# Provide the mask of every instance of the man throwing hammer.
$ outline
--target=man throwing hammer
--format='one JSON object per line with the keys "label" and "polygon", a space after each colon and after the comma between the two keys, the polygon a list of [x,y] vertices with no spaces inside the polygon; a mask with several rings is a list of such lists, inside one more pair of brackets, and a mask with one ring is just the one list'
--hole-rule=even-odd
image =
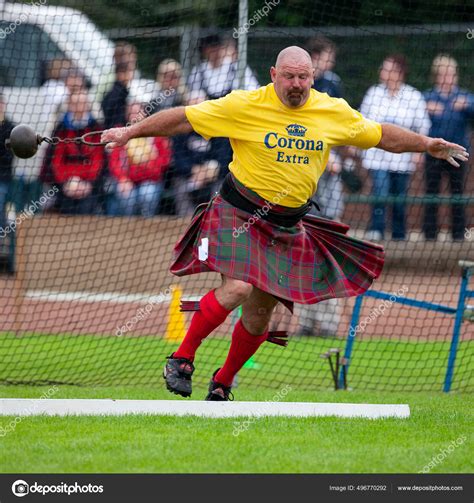
{"label": "man throwing hammer", "polygon": [[242,305],[242,316],[235,326],[229,351],[223,366],[213,374],[206,400],[223,401],[232,399],[231,388],[235,375],[265,340],[281,342],[267,331],[273,308],[280,301],[292,311],[293,303],[311,304],[330,298],[355,296],[366,291],[383,268],[384,254],[382,246],[347,237],[348,226],[305,214],[311,209],[310,196],[315,193],[318,180],[325,168],[331,148],[346,145],[367,149],[374,147],[393,152],[424,152],[457,165],[456,159],[466,161],[469,155],[462,146],[411,132],[391,124],[380,124],[366,119],[343,100],[329,97],[312,89],[314,71],[309,53],[299,47],[293,46],[282,50],[270,72],[272,83],[253,91],[234,91],[222,98],[190,106],[165,110],[127,128],[109,129],[102,134],[102,141],[110,142],[108,148],[125,145],[132,138],[184,134],[194,131],[206,138],[229,137],[233,151],[230,172],[219,191],[208,204],[198,208],[185,234],[175,247],[171,272],[179,276],[214,270],[222,275],[222,285],[206,294],[197,305],[188,331],[180,346],[168,359],[164,372],[167,389],[184,397],[191,396],[195,354],[202,341],[225,320],[231,311]]}

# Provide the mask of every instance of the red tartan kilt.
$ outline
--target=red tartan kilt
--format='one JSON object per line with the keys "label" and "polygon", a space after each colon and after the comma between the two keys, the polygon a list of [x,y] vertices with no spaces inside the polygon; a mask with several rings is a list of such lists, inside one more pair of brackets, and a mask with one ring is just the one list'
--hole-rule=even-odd
{"label": "red tartan kilt", "polygon": [[[203,272],[214,271],[235,279],[244,281],[276,297],[292,311],[293,303],[312,304],[331,298],[356,296],[365,292],[380,275],[384,264],[384,250],[382,246],[347,236],[348,225],[310,215],[305,216],[298,224],[290,228],[281,227],[236,208],[225,201],[220,195],[216,195],[209,203],[198,208],[187,230],[174,249],[174,258],[170,269],[173,274],[181,276]],[[208,258],[204,261],[199,260],[197,251],[203,237],[209,239]]]}

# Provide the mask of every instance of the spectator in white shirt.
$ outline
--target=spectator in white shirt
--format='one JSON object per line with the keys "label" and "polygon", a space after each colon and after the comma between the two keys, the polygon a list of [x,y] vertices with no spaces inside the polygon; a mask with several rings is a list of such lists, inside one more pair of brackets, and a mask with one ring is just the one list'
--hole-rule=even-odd
{"label": "spectator in white shirt", "polygon": [[[200,45],[203,61],[198,65],[192,69],[188,79],[188,87],[190,91],[204,91],[209,99],[216,99],[225,96],[233,90],[239,88],[237,69],[235,42],[231,40],[225,42],[217,35],[212,35],[203,38]],[[248,65],[245,70],[245,76],[243,89],[248,90],[257,89],[260,85]]]}
{"label": "spectator in white shirt", "polygon": [[[424,98],[420,92],[405,82],[407,71],[407,66],[405,57],[401,55],[391,55],[386,57],[380,69],[380,84],[371,87],[367,92],[360,107],[360,111],[365,117],[379,122],[392,123],[424,135],[428,134],[431,125]],[[390,195],[402,198],[407,195],[410,176],[417,166],[421,167],[423,159],[421,154],[415,153],[392,153],[379,149],[370,149],[362,153],[363,166],[368,169],[372,180],[372,195],[384,198]],[[373,204],[371,223],[367,238],[373,240],[384,240],[385,228],[385,202]],[[392,240],[406,240],[405,202],[397,202],[392,205]]]}
{"label": "spectator in white shirt", "polygon": [[[250,68],[246,66],[243,86],[239,86],[237,70],[237,54],[234,40],[223,41],[219,35],[210,35],[202,39],[200,45],[201,54],[203,61],[197,66],[192,69],[187,82],[189,91],[194,92],[203,91],[208,99],[218,99],[228,94],[233,90],[241,88],[245,90],[257,89],[259,85]],[[219,175],[215,186],[215,190],[219,189],[220,184],[228,172],[228,166],[232,159],[232,151],[228,138],[211,138],[211,147],[219,164]]]}

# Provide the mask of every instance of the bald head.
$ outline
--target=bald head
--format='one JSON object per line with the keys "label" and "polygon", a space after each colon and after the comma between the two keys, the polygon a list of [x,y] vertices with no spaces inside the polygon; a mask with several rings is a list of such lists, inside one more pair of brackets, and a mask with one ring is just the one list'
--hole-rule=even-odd
{"label": "bald head", "polygon": [[282,50],[278,55],[276,61],[275,66],[271,68],[270,72],[275,91],[281,102],[285,105],[291,108],[297,108],[303,106],[309,98],[314,79],[314,71],[309,53],[303,49],[297,46],[291,46]]}
{"label": "bald head", "polygon": [[308,52],[300,47],[296,46],[291,46],[284,49],[278,54],[275,65],[276,68],[289,64],[293,64],[302,65],[307,64],[312,68],[312,61],[310,56]]}

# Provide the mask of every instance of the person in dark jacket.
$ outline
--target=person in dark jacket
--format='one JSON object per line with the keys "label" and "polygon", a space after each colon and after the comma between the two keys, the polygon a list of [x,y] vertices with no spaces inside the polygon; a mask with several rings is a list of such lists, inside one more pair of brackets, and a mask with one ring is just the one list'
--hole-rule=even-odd
{"label": "person in dark jacket", "polygon": [[[6,118],[5,113],[6,105],[5,100],[2,94],[0,94],[0,228],[4,228],[6,225],[6,205],[7,197],[12,180],[12,169],[13,155],[11,151],[5,147],[5,140],[9,137],[14,125],[13,123]],[[3,233],[0,233],[0,239],[2,236]]]}
{"label": "person in dark jacket", "polygon": [[[228,54],[229,44],[216,34],[212,34],[202,38],[199,42],[202,62],[193,68],[188,78],[187,86],[190,91],[204,91],[208,100],[214,100],[225,96],[234,90],[240,88],[237,72],[237,65]],[[214,151],[218,157],[219,167],[218,182],[215,183],[215,190],[218,188],[229,171],[228,165],[231,163],[233,154],[228,138],[216,137],[210,140]],[[259,84],[250,68],[246,66],[242,89],[249,90],[257,89]]]}
{"label": "person in dark jacket", "polygon": [[[72,142],[51,145],[46,155],[43,173],[50,173],[51,180],[58,188],[58,206],[61,213],[66,214],[94,214],[97,207],[97,190],[103,170],[105,159],[104,149]],[[87,93],[73,93],[69,98],[67,111],[52,135],[63,139],[76,137],[95,131],[100,131],[102,128],[91,114],[91,106]]]}
{"label": "person in dark jacket", "polygon": [[102,107],[104,115],[104,122],[105,128],[108,128],[126,125],[127,117],[127,101],[129,94],[129,87],[130,83],[133,79],[135,70],[128,62],[120,62],[116,64],[116,79],[110,91],[105,96],[102,103]]}
{"label": "person in dark jacket", "polygon": [[[474,120],[474,94],[458,87],[458,65],[456,60],[447,54],[440,54],[433,60],[432,69],[433,88],[424,93],[428,111],[431,121],[431,129],[429,134],[434,137],[442,137],[449,141],[458,143],[468,149],[469,141],[470,121]],[[426,193],[430,196],[439,196],[443,174],[448,176],[451,194],[455,196],[462,196],[467,172],[467,163],[459,163],[460,167],[455,167],[445,161],[426,155],[425,170]],[[464,205],[460,204],[451,204],[451,232],[453,241],[463,241],[465,237],[466,222]],[[424,219],[424,233],[427,241],[436,241],[438,236],[439,228],[437,203],[426,204]]]}
{"label": "person in dark jacket", "polygon": [[[344,211],[343,186],[341,175],[344,155],[349,158],[349,147],[343,147],[331,150],[326,169],[319,180],[317,191],[314,197],[320,203],[321,211],[314,208],[309,213],[331,219],[340,220]],[[340,321],[342,309],[340,299],[334,298],[320,303],[308,305],[299,304],[295,305],[295,311],[298,316],[298,327],[297,331],[298,335],[331,337],[336,336]],[[308,41],[308,49],[315,72],[313,88],[334,98],[343,98],[343,90],[340,77],[332,71],[336,58],[336,45],[330,40],[322,36],[317,36]]]}
{"label": "person in dark jacket", "polygon": [[[220,165],[218,161],[220,153],[216,151],[216,144],[207,140],[194,132],[173,137],[173,183],[175,195],[176,212],[180,216],[187,216],[192,214],[196,206],[210,200],[214,184],[218,176]],[[186,105],[192,105],[204,101],[206,97],[205,93],[201,91],[194,91],[190,93]]]}
{"label": "person in dark jacket", "polygon": [[310,54],[315,71],[313,88],[321,92],[327,93],[330,97],[343,98],[343,91],[340,77],[332,71],[335,64],[336,56],[336,45],[330,40],[323,36],[317,36],[308,41],[308,51]]}

